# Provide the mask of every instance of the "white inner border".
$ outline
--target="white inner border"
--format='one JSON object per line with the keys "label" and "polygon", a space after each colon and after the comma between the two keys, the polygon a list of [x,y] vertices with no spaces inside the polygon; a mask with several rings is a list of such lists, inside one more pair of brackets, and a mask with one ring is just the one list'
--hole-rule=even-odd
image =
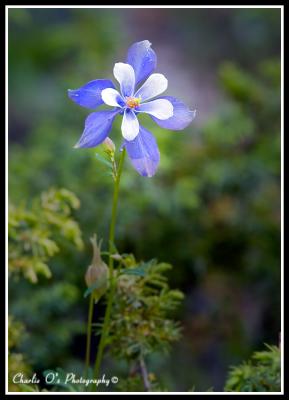
{"label": "white inner border", "polygon": [[283,206],[284,174],[283,175],[284,161],[284,66],[284,5],[268,5],[260,6],[256,5],[240,6],[221,6],[177,6],[173,5],[159,6],[107,6],[103,5],[97,6],[68,6],[64,5],[58,6],[40,6],[28,5],[26,6],[5,6],[5,67],[5,79],[6,84],[5,95],[6,98],[5,113],[6,120],[5,125],[5,153],[6,159],[5,164],[6,168],[6,172],[5,176],[6,180],[5,188],[6,222],[5,239],[6,255],[5,259],[6,265],[5,298],[6,302],[5,313],[6,329],[5,334],[6,344],[8,344],[8,13],[9,9],[23,9],[36,8],[41,9],[74,8],[87,9],[104,8],[123,9],[127,8],[132,9],[159,8],[177,8],[184,9],[199,8],[206,9],[210,8],[214,9],[225,8],[276,8],[281,10],[281,106],[281,147],[280,151],[281,155],[281,338],[280,342],[281,354],[281,392],[185,392],[152,392],[148,393],[144,392],[52,392],[8,392],[8,347],[5,345],[5,365],[6,369],[5,380],[5,394],[30,395],[53,395],[57,394],[70,395],[95,395],[99,394],[110,395],[112,394],[121,395],[125,394],[130,395],[168,395],[172,394],[191,395],[199,394],[210,395],[251,395],[249,394],[259,395],[268,394],[266,395],[284,394],[284,353],[283,349],[284,337],[283,338],[284,330],[284,291],[283,287],[284,283],[284,257],[283,253],[284,249],[284,222],[283,218],[284,214]]}

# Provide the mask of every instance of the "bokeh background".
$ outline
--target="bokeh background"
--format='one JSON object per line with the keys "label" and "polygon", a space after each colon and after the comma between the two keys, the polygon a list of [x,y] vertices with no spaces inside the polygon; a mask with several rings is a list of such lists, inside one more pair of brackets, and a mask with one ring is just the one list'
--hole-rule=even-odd
{"label": "bokeh background", "polygon": [[[20,345],[34,371],[42,373],[43,369],[61,367],[69,371],[81,370],[85,349],[85,323],[87,316],[87,299],[82,298],[85,286],[83,277],[91,258],[89,239],[94,232],[105,239],[108,232],[112,184],[95,158],[95,149],[75,151],[73,147],[82,132],[84,120],[89,111],[75,105],[67,98],[67,88],[76,88],[95,78],[112,78],[113,63],[125,60],[127,48],[134,42],[149,39],[158,57],[157,71],[165,75],[169,82],[168,94],[180,98],[193,109],[197,109],[196,119],[185,131],[177,132],[162,130],[147,117],[144,122],[157,138],[161,154],[161,162],[156,176],[151,179],[141,178],[126,161],[121,187],[121,197],[116,235],[119,250],[123,252],[134,252],[138,259],[148,260],[154,258],[171,263],[174,267],[169,276],[171,286],[185,291],[185,301],[176,316],[183,326],[183,336],[168,355],[154,354],[149,361],[150,367],[170,390],[222,390],[230,366],[238,363],[250,356],[253,351],[263,349],[263,343],[278,344],[280,325],[280,9],[237,8],[231,9],[9,9],[9,200],[15,204],[24,203],[29,205],[34,197],[51,187],[64,187],[74,192],[82,203],[75,216],[81,227],[85,248],[81,253],[75,246],[63,244],[62,251],[49,262],[53,275],[51,279],[41,278],[36,285],[24,280],[12,281],[10,287],[10,313],[25,324],[27,332]],[[120,145],[120,121],[116,121],[111,138]]]}

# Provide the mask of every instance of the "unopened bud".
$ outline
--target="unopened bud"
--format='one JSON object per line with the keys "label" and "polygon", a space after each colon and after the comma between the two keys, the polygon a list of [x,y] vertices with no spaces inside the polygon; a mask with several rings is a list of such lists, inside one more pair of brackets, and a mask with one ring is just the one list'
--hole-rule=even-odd
{"label": "unopened bud", "polygon": [[91,265],[88,268],[85,275],[85,281],[88,287],[90,287],[95,284],[96,288],[92,292],[93,297],[94,295],[95,300],[99,300],[99,299],[106,291],[108,289],[109,271],[108,267],[101,258],[101,241],[97,245],[97,239],[95,234],[90,240],[92,244],[93,248],[93,256]]}
{"label": "unopened bud", "polygon": [[113,141],[108,137],[102,142],[102,143],[104,147],[105,152],[107,152],[109,154],[114,154],[115,152],[115,145]]}

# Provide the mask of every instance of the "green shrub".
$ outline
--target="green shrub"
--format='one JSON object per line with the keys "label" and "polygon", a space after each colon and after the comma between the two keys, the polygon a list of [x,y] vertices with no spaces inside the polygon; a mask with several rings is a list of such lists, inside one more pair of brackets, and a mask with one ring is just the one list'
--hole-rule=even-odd
{"label": "green shrub", "polygon": [[280,392],[281,388],[281,360],[280,349],[275,346],[267,346],[267,350],[259,352],[255,352],[252,356],[250,360],[236,367],[232,367],[225,385],[225,391],[234,392]]}

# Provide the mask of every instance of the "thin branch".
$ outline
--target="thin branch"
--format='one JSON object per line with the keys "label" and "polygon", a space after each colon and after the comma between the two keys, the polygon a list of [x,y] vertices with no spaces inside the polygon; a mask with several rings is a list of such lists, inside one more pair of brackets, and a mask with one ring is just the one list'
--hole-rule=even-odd
{"label": "thin branch", "polygon": [[150,382],[149,380],[147,368],[144,360],[143,356],[140,356],[139,363],[140,361],[140,369],[142,377],[145,390],[149,392],[151,388]]}

